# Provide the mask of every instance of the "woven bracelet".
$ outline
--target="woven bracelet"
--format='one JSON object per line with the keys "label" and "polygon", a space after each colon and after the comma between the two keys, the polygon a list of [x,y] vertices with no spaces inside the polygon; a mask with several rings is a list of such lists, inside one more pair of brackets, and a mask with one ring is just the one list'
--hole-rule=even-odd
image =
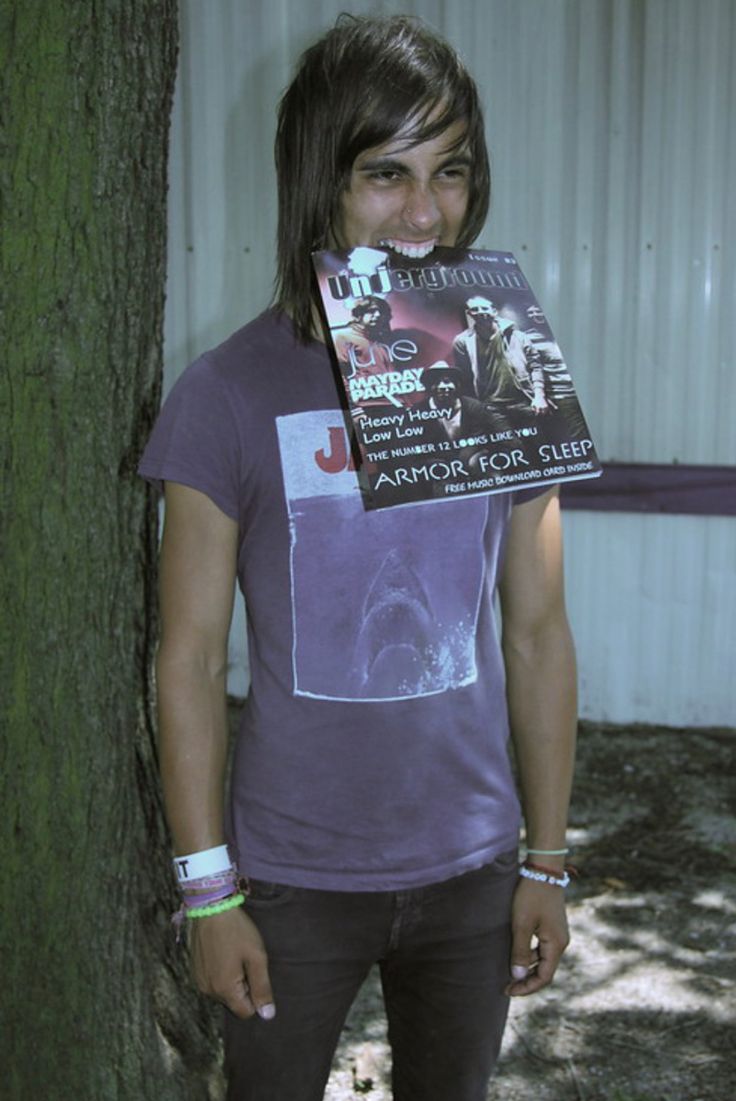
{"label": "woven bracelet", "polygon": [[186,918],[190,920],[202,918],[219,914],[235,908],[239,906],[245,901],[245,896],[241,893],[239,893],[212,904],[196,907],[187,906],[185,910]]}
{"label": "woven bracelet", "polygon": [[224,886],[232,885],[234,887],[238,878],[238,872],[233,864],[229,869],[212,875],[195,878],[179,883],[179,888],[184,895],[193,895],[199,892],[219,889]]}
{"label": "woven bracelet", "polygon": [[191,909],[204,907],[229,898],[238,892],[238,888],[235,882],[231,882],[220,887],[207,892],[191,893],[185,893],[183,896],[183,903],[186,908]]}
{"label": "woven bracelet", "polygon": [[554,868],[528,860],[523,860],[523,866],[534,871],[545,873],[554,877],[561,876],[564,871],[569,873],[573,877],[577,874],[577,870],[570,864],[565,864],[564,869]]}

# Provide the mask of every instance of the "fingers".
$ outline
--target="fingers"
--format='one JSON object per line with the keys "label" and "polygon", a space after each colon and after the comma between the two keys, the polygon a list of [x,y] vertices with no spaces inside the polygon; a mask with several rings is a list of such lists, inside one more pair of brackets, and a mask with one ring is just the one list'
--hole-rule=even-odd
{"label": "fingers", "polygon": [[191,943],[193,970],[200,991],[222,1003],[238,1018],[247,1019],[257,1014],[265,1021],[273,1019],[276,1009],[269,976],[267,956],[261,937],[252,921],[240,910],[232,910],[225,913],[197,920]]}
{"label": "fingers", "polygon": [[269,977],[267,959],[265,951],[261,951],[252,954],[246,966],[250,1000],[256,1013],[264,1020],[271,1020],[275,1016],[276,1010]]}
{"label": "fingers", "polygon": [[562,948],[556,951],[550,951],[549,955],[544,955],[541,945],[532,951],[530,961],[528,965],[513,963],[511,967],[512,981],[506,988],[506,993],[510,996],[525,996],[535,993],[545,987],[552,981],[562,953]]}
{"label": "fingers", "polygon": [[512,922],[512,943],[510,965],[511,981],[506,988],[508,996],[526,996],[537,992],[549,984],[552,980],[562,955],[569,941],[563,896],[545,885],[525,884],[518,888],[514,899]]}
{"label": "fingers", "polygon": [[511,966],[511,975],[514,980],[519,981],[526,979],[530,968],[537,963],[537,953],[532,947],[532,940],[534,933],[533,925],[516,921],[512,927]]}
{"label": "fingers", "polygon": [[242,1019],[248,1019],[257,1014],[264,1021],[272,1020],[277,1013],[268,975],[267,961],[264,952],[261,959],[233,960],[232,964],[236,971],[235,977],[215,979],[205,986],[200,984],[202,992],[224,1004],[234,1015]]}
{"label": "fingers", "polygon": [[229,992],[224,990],[220,993],[213,990],[203,990],[202,992],[219,1001],[234,1015],[242,1019],[249,1019],[257,1012],[249,994],[247,984],[244,977],[235,980]]}

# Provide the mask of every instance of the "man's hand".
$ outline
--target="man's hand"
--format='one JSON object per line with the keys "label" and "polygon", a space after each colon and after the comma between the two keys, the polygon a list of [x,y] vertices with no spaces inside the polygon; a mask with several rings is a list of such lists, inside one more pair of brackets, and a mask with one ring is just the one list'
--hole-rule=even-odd
{"label": "man's hand", "polygon": [[[521,878],[515,892],[512,907],[512,939],[511,964],[512,982],[506,987],[506,993],[511,996],[523,996],[535,993],[551,982],[560,959],[569,942],[569,937],[563,889]],[[533,945],[535,936],[537,943]]]}
{"label": "man's hand", "polygon": [[221,1002],[238,1017],[245,1019],[257,1014],[266,1021],[275,1016],[275,1006],[270,984],[266,951],[261,937],[255,925],[241,908],[202,918],[190,920],[190,947],[194,977],[201,992]]}
{"label": "man's hand", "polygon": [[549,411],[549,404],[543,394],[537,394],[535,393],[531,402],[531,407],[535,414],[535,415],[544,414]]}

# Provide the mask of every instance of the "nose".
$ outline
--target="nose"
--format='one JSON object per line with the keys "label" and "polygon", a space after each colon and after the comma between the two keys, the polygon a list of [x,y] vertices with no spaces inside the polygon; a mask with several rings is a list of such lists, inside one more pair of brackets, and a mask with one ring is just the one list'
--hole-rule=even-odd
{"label": "nose", "polygon": [[411,226],[422,231],[438,229],[441,221],[440,210],[431,186],[418,182],[412,186],[404,208],[404,219]]}

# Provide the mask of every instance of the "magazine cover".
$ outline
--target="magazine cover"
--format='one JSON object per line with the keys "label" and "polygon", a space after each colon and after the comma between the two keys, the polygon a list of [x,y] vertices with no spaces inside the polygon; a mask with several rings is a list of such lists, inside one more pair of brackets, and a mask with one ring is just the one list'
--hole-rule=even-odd
{"label": "magazine cover", "polygon": [[599,475],[601,468],[567,366],[540,306],[512,253],[487,250],[437,248],[426,258],[409,259],[388,249],[357,247],[351,250],[315,252],[313,260],[336,363],[347,395],[355,465],[366,509],[378,509],[430,499],[451,499],[472,494],[501,492]]}

